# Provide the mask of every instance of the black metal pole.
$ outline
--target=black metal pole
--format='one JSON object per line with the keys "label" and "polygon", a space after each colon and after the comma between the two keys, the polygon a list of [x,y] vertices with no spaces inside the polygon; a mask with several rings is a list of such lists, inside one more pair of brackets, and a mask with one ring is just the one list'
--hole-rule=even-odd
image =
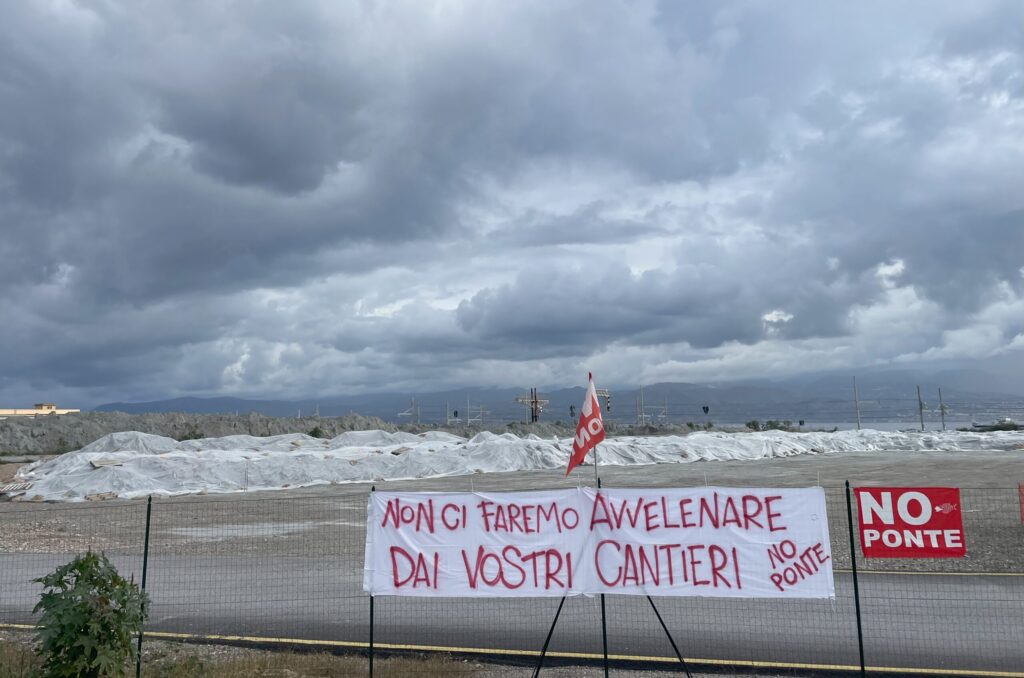
{"label": "black metal pole", "polygon": [[[607,638],[606,611],[605,594],[600,594],[601,616],[602,631],[603,655],[604,677],[608,678],[609,674],[608,643]],[[598,491],[602,487],[600,478],[598,476],[597,483]],[[595,470],[597,463],[597,449],[595,445]]]}
{"label": "black metal pole", "polygon": [[[369,603],[369,631],[368,654],[368,672],[369,678],[373,678],[374,658],[374,600],[374,596],[370,594]],[[375,485],[371,487],[371,495],[375,490]]]}
{"label": "black metal pole", "polygon": [[859,596],[859,587],[856,560],[856,546],[853,522],[853,515],[850,484],[847,479],[845,485],[850,547],[851,565],[854,593],[859,655],[861,677],[866,678],[866,669],[863,636],[861,610]]}
{"label": "black metal pole", "polygon": [[600,594],[602,630],[603,651],[604,677],[608,678],[609,674],[608,643],[607,638],[606,618],[605,599],[605,594]]}
{"label": "black metal pole", "polygon": [[680,652],[668,628],[655,605],[651,596],[647,595],[646,597],[651,606],[673,649],[682,666],[687,678],[692,678],[685,661]]}
{"label": "black metal pole", "polygon": [[[141,589],[144,594],[146,590],[150,536],[152,505],[152,496],[148,496],[147,501],[146,518],[144,538],[144,548],[141,581]],[[140,678],[141,672],[141,656],[144,632],[144,629],[140,629],[137,645],[136,678]],[[143,619],[143,626],[146,621]]]}
{"label": "black metal pole", "polygon": [[563,596],[557,609],[556,614],[549,629],[538,660],[538,663],[533,674],[533,678],[538,678],[541,670],[543,666],[546,655],[553,633],[566,599],[567,597]]}

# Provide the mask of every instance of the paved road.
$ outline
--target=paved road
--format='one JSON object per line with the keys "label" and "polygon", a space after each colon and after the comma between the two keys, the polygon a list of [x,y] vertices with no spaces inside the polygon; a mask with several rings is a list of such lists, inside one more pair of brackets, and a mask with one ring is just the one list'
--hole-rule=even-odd
{"label": "paved road", "polygon": [[[337,558],[186,556],[166,554],[152,559],[148,585],[153,601],[150,630],[187,633],[362,641],[367,637],[368,599],[361,592],[361,562],[347,561],[341,569]],[[860,578],[867,659],[870,665],[919,668],[1018,671],[1024,666],[1024,577],[872,574]],[[856,632],[850,573],[836,573],[837,601],[798,601],[682,599],[655,599],[661,612],[687,657],[792,663],[856,664]],[[559,599],[442,600],[383,598],[376,603],[377,642],[468,648],[539,650]],[[608,596],[610,652],[623,655],[668,656],[672,652],[645,598]],[[29,582],[69,557],[49,554],[0,554],[0,622],[27,622],[38,592]],[[596,599],[576,598],[568,600],[553,639],[552,651],[601,652],[599,603]],[[141,564],[136,557],[113,558],[121,571],[138,579]]]}

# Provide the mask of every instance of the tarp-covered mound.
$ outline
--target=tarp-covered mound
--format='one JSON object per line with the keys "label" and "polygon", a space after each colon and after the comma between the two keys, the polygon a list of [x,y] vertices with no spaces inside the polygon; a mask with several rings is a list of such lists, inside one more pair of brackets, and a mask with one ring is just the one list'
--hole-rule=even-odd
{"label": "tarp-covered mound", "polygon": [[[170,438],[136,432],[112,433],[75,452],[21,468],[16,479],[32,484],[21,498],[41,500],[79,501],[92,497],[138,497],[152,494],[166,496],[196,493],[222,493],[302,487],[326,484],[438,477],[479,473],[565,468],[572,441],[484,432],[468,439],[441,432],[416,434],[372,430],[347,432],[327,441],[298,433],[264,437],[241,435],[179,442]],[[821,454],[875,450],[914,451],[927,450],[960,451],[1020,449],[1024,446],[1024,432],[971,433],[957,432],[911,433],[864,430],[829,433],[732,433],[702,432],[681,436],[610,438],[599,447],[602,465],[636,465],[714,460],[750,460],[806,454]]]}

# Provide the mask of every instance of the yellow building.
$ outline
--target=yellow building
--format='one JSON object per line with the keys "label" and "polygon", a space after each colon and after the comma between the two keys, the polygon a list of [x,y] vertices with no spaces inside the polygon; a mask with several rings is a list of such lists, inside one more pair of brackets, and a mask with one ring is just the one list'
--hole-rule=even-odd
{"label": "yellow building", "polygon": [[80,409],[58,409],[56,405],[52,403],[37,403],[30,409],[0,409],[0,417],[17,416],[29,416],[33,417],[51,415],[56,415],[80,412]]}

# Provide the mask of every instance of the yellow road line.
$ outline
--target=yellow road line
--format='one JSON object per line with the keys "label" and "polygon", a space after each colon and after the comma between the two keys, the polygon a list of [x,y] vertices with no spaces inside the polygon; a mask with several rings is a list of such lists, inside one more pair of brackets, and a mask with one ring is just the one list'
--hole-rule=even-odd
{"label": "yellow road line", "polygon": [[[192,634],[165,632],[145,632],[147,638],[178,640],[234,642],[368,649],[368,642],[300,639],[274,637],[204,634]],[[750,668],[858,671],[860,666],[844,664],[829,664],[698,658],[686,657],[686,661],[696,664],[746,667]],[[541,653],[536,650],[526,650],[384,643],[374,643],[375,649],[486,655],[522,656],[537,657]],[[988,678],[1024,678],[1024,673],[1016,672],[956,669],[913,668],[881,666],[866,666],[867,671],[928,675],[937,675]],[[675,657],[609,654],[610,660],[655,663],[678,663]],[[546,655],[557,658],[599,660],[603,658],[603,654],[556,651],[549,651]],[[0,628],[35,629],[33,625],[0,623]]]}

